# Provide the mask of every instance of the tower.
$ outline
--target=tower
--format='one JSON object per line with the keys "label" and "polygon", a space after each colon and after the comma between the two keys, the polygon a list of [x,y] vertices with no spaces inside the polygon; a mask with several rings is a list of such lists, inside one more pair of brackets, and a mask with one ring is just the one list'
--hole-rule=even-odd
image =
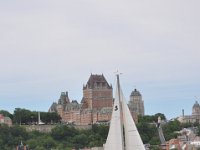
{"label": "tower", "polygon": [[192,115],[200,115],[200,106],[198,102],[196,101],[192,108]]}
{"label": "tower", "polygon": [[88,108],[94,110],[92,109],[96,109],[98,110],[104,107],[112,107],[113,97],[113,90],[111,85],[109,85],[105,78],[103,74],[101,75],[95,75],[91,74],[87,83],[87,84],[83,86],[83,91],[82,108],[84,109]]}
{"label": "tower", "polygon": [[132,111],[134,112],[138,115],[140,115],[144,116],[144,103],[142,99],[142,95],[140,93],[136,88],[134,91],[133,90],[130,96],[130,100],[128,105],[131,112]]}
{"label": "tower", "polygon": [[67,103],[71,103],[70,102],[68,95],[68,92],[61,92],[60,99],[58,100],[58,104],[62,105],[66,105]]}

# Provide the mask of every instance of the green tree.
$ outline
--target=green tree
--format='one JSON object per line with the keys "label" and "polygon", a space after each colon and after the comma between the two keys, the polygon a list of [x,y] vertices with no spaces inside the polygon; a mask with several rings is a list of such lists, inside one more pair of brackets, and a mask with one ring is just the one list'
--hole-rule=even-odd
{"label": "green tree", "polygon": [[161,120],[166,120],[166,119],[165,115],[161,113],[156,113],[158,114],[152,115],[138,116],[138,122],[145,122],[150,123],[157,122],[158,121],[158,117],[161,117]]}
{"label": "green tree", "polygon": [[97,133],[102,137],[103,141],[105,141],[107,137],[109,129],[109,126],[105,125],[92,125],[92,131],[93,133]]}
{"label": "green tree", "polygon": [[78,129],[77,131],[74,127],[70,127],[66,125],[60,125],[52,129],[51,134],[52,137],[56,140],[66,140],[66,141],[70,138],[76,135],[77,133],[78,135]]}
{"label": "green tree", "polygon": [[163,126],[163,130],[165,137],[166,140],[170,140],[170,139],[178,137],[176,136],[179,134],[174,132],[176,131],[180,131],[182,129],[181,124],[178,120],[173,120],[175,121],[170,121],[165,125]]}
{"label": "green tree", "polygon": [[160,143],[158,136],[158,132],[155,125],[154,124],[150,124],[146,122],[139,122],[137,125],[137,127],[143,141],[143,143],[149,143],[151,140],[151,144],[156,144]]}
{"label": "green tree", "polygon": [[10,140],[11,137],[12,139],[11,134],[9,128],[7,125],[1,125],[0,128],[0,137],[1,141],[0,142],[1,142],[1,146],[7,146],[9,142],[10,143],[11,143]]}
{"label": "green tree", "polygon": [[17,124],[27,124],[31,122],[31,117],[32,115],[30,110],[18,108],[15,108],[13,116],[13,122]]}
{"label": "green tree", "polygon": [[41,112],[41,119],[45,124],[56,123],[60,122],[61,118],[56,112]]}
{"label": "green tree", "polygon": [[0,110],[0,114],[4,114],[2,115],[8,117],[11,119],[13,119],[13,115],[9,112],[5,110]]}
{"label": "green tree", "polygon": [[83,148],[88,146],[88,137],[84,134],[79,134],[81,135],[77,135],[73,137],[73,142],[75,149],[78,149]]}
{"label": "green tree", "polygon": [[[38,121],[38,112],[34,111],[31,111],[26,109],[16,108],[14,111],[13,118],[13,122],[16,124],[28,124],[37,123]],[[56,123],[60,122],[61,118],[57,113],[53,112],[40,112],[40,117],[41,121],[45,123],[46,124]]]}

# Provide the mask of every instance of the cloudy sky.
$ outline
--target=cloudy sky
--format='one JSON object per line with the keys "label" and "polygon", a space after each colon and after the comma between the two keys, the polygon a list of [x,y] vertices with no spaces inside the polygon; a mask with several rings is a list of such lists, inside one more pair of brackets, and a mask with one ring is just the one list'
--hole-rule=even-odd
{"label": "cloudy sky", "polygon": [[176,0],[160,1],[162,0],[145,1],[125,0],[127,1],[111,0],[73,0],[69,1],[63,0],[29,0],[9,1],[0,0],[0,108],[12,112],[17,107],[33,110],[47,111],[51,104],[58,99],[62,91],[68,91],[70,99],[75,99],[80,101],[82,97],[82,87],[87,81],[91,73],[96,74],[104,74],[108,82],[115,86],[115,82],[116,78],[114,73],[117,69],[124,74],[120,77],[124,93],[128,102],[131,91],[136,88],[142,93],[145,106],[145,113],[151,115],[159,112],[165,114],[168,119],[181,115],[182,108],[186,114],[191,114],[193,105],[196,100],[200,102],[200,17],[199,0],[186,1],[182,0]]}

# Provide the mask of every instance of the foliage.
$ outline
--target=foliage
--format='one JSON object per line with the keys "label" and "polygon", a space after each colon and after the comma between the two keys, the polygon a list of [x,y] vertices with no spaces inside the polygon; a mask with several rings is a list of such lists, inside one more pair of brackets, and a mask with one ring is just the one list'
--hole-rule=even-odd
{"label": "foliage", "polygon": [[54,139],[60,141],[58,140],[63,140],[68,141],[70,138],[75,136],[78,132],[78,130],[77,130],[73,127],[72,127],[65,125],[62,125],[58,126],[52,129],[52,133],[51,134]]}
{"label": "foliage", "polygon": [[137,125],[137,127],[141,135],[141,137],[144,143],[148,143],[154,136],[158,136],[156,134],[156,127],[145,122],[139,122]]}
{"label": "foliage", "polygon": [[71,147],[74,147],[75,149],[87,147],[101,146],[104,144],[107,137],[109,127],[108,126],[100,125],[93,125],[91,130],[79,130],[69,126],[65,125],[60,125],[53,129],[52,130],[51,135],[55,141],[63,141],[61,142],[65,144],[63,145],[67,145]]}
{"label": "foliage", "polygon": [[7,117],[11,117],[9,118],[13,119],[13,115],[7,111],[5,110],[0,110],[0,114],[3,114],[3,116]]}
{"label": "foliage", "polygon": [[[23,140],[25,141],[28,137],[28,134],[24,128],[17,126],[9,127],[6,125],[2,125],[0,128],[0,140],[1,138],[0,142],[1,144],[0,149],[4,149],[6,147],[8,147],[13,148],[16,144],[17,146],[19,142]],[[3,144],[3,147],[2,146]],[[11,146],[13,147],[10,147]]]}
{"label": "foliage", "polygon": [[158,113],[154,115],[149,116],[151,115],[139,116],[138,118],[138,122],[144,122],[148,123],[157,122],[158,121],[158,117],[161,117],[161,120],[166,120],[166,119],[165,115],[161,113]]}
{"label": "foliage", "polygon": [[1,125],[3,126],[0,126],[0,149],[3,150],[7,150],[14,149],[22,140],[24,144],[24,145],[28,145],[30,149],[35,149],[39,150],[48,149],[57,149],[68,150],[73,148],[78,149],[86,147],[102,146],[104,144],[107,137],[109,127],[108,126],[100,125],[95,125],[90,129],[85,130],[81,129],[75,129],[74,127],[66,125],[58,125],[54,128],[53,128],[51,133],[44,133],[37,131],[27,132],[23,126],[19,126],[15,125],[16,126],[9,127],[5,125]]}
{"label": "foliage", "polygon": [[[25,145],[28,145],[30,149],[44,150],[53,149],[57,149],[68,150],[73,148],[76,149],[80,149],[85,147],[89,147],[102,146],[106,141],[107,135],[109,130],[109,126],[103,125],[92,125],[92,128],[85,130],[81,129],[77,129],[72,126],[68,125],[57,124],[57,126],[49,133],[44,133],[37,131],[27,132],[23,126],[13,125],[15,126],[10,127],[3,125],[0,126],[0,150],[7,150],[14,149],[16,145],[18,145],[22,140]],[[165,119],[165,115],[159,113],[152,116],[140,116],[137,125],[138,130],[142,138],[143,143],[147,143],[151,144],[151,149],[159,150],[159,146],[160,142],[156,125],[156,122],[159,115],[161,118]],[[164,135],[166,140],[177,137],[177,133],[174,131],[178,131],[185,127],[190,127],[195,125],[200,130],[200,124],[193,124],[189,123],[181,124],[179,121],[175,120],[174,121],[170,121],[165,124],[162,124]],[[30,121],[37,121],[37,112],[32,112],[28,110],[17,108],[14,113],[13,118],[16,124],[20,123],[25,124]],[[41,112],[41,117],[45,123],[49,123],[52,118],[51,114]],[[49,114],[51,116],[49,120],[47,119]],[[42,118],[45,116],[46,120]]]}
{"label": "foliage", "polygon": [[29,110],[18,108],[17,107],[14,111],[13,118],[13,122],[17,124],[28,124],[28,122],[31,122],[31,111]]}
{"label": "foliage", "polygon": [[[32,111],[25,109],[17,108],[14,110],[13,119],[13,123],[18,124],[36,124],[38,121],[38,112],[34,111]],[[53,112],[42,112],[41,111],[40,116],[41,121],[45,123],[46,124],[56,123],[60,122],[61,118],[57,113]]]}
{"label": "foliage", "polygon": [[61,119],[61,117],[55,112],[41,112],[40,115],[41,115],[41,119],[45,124],[54,123],[59,123]]}
{"label": "foliage", "polygon": [[160,142],[157,129],[156,126],[157,120],[158,122],[158,117],[161,117],[162,120],[166,120],[166,118],[164,114],[158,113],[157,114],[150,116],[151,115],[139,116],[138,118],[138,122],[137,127],[143,141],[143,143],[150,143],[152,145],[156,145],[160,144]]}
{"label": "foliage", "polygon": [[175,133],[175,131],[180,131],[182,129],[181,124],[178,120],[173,120],[175,121],[170,121],[165,125],[163,126],[163,130],[165,137],[166,140],[169,140],[177,137],[178,133]]}
{"label": "foliage", "polygon": [[161,148],[157,145],[153,145],[149,148],[152,150],[161,150]]}

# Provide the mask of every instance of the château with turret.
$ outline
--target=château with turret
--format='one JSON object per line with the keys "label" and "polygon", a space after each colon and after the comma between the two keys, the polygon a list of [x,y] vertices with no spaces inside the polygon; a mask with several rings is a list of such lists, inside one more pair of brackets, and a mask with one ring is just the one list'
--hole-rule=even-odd
{"label": "ch\u00e2teau with turret", "polygon": [[[68,97],[68,92],[62,92],[59,99],[55,102],[53,103],[49,109],[49,112],[57,112],[61,117],[63,122],[67,123],[71,123],[79,125],[85,125],[99,123],[107,123],[110,121],[112,113],[112,108],[114,100],[113,95],[113,89],[111,84],[109,84],[103,74],[99,75],[95,74],[91,74],[87,82],[83,87],[83,95],[82,99],[80,103],[79,104],[77,100],[70,100],[69,95]],[[144,106],[140,92],[135,89],[136,90],[131,93],[129,104],[130,111],[134,120],[137,122],[137,116],[140,115],[144,115]]]}

